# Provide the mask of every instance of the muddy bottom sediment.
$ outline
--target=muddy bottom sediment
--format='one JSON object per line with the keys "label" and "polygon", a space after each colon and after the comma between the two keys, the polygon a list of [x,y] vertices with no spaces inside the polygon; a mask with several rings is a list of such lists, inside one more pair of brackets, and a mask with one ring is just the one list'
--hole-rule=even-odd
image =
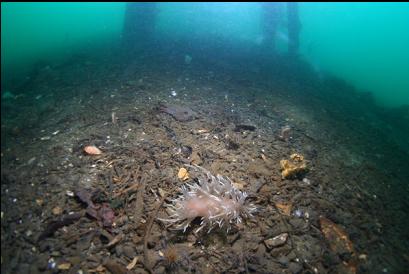
{"label": "muddy bottom sediment", "polygon": [[[81,270],[85,273],[163,273],[167,272],[180,273],[402,273],[408,266],[407,234],[405,227],[407,216],[403,197],[407,191],[402,181],[407,155],[379,129],[383,125],[369,107],[360,109],[363,98],[353,93],[345,93],[346,87],[339,83],[312,78],[293,82],[279,76],[261,79],[259,72],[238,72],[227,68],[163,65],[109,63],[102,65],[96,62],[85,61],[79,64],[42,71],[32,84],[29,92],[15,99],[2,100],[1,209],[2,213],[2,273],[77,273]],[[178,171],[187,164],[199,165],[213,173],[228,176],[236,185],[249,194],[249,200],[259,208],[254,217],[236,226],[228,233],[224,229],[194,233],[200,223],[194,221],[186,232],[174,230],[156,218],[167,218],[165,205],[178,194],[182,185],[188,182],[178,178]],[[304,157],[309,171],[296,178],[282,179],[280,161],[295,153]],[[86,155],[82,149],[87,145],[94,145],[102,151],[101,155]],[[177,105],[189,108],[174,115],[163,111],[163,105],[175,113]],[[89,200],[98,208],[90,213]],[[314,82],[314,92],[304,83]],[[78,190],[90,199],[78,198]],[[333,98],[325,93],[327,89],[333,91]]]}

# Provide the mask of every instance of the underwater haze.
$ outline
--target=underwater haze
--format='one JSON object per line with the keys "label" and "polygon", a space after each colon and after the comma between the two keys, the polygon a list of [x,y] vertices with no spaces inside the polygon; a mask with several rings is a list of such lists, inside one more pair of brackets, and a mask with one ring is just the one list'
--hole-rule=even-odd
{"label": "underwater haze", "polygon": [[409,183],[409,3],[401,3],[201,2],[195,3],[139,2],[133,3],[23,3],[1,2],[1,273],[350,273],[406,273],[409,268]]}
{"label": "underwater haze", "polygon": [[[380,105],[397,106],[409,103],[409,78],[406,73],[409,69],[409,29],[409,3],[300,3],[300,15],[303,25],[300,35],[300,51],[304,58],[320,73],[330,73],[342,78],[364,91],[372,92]],[[126,3],[2,3],[2,77],[6,77],[7,70],[12,74],[24,72],[38,60],[59,61],[67,57],[75,51],[97,46],[101,42],[105,44],[116,44],[121,38]],[[235,43],[259,43],[262,35],[260,24],[260,5],[253,3],[159,3],[160,9],[156,23],[160,35],[175,37],[183,36],[188,37],[211,34],[233,39]],[[284,44],[288,42],[285,36],[285,26],[282,25],[278,44]]]}

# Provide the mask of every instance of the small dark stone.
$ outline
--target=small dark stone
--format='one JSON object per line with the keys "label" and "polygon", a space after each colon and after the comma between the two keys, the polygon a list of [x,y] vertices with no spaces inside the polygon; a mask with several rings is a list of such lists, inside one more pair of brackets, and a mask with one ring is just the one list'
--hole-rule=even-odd
{"label": "small dark stone", "polygon": [[290,219],[289,223],[296,229],[301,229],[304,225],[304,221],[302,219],[298,219],[292,218],[294,219]]}
{"label": "small dark stone", "polygon": [[40,254],[42,255],[39,255],[37,262],[37,267],[39,271],[45,271],[47,269],[48,263],[48,256],[44,254]]}
{"label": "small dark stone", "polygon": [[152,241],[149,241],[147,245],[149,249],[151,249],[155,247],[156,245],[156,243]]}
{"label": "small dark stone", "polygon": [[28,273],[33,274],[38,274],[42,272],[39,270],[37,265],[36,264],[32,264],[31,263],[30,268]]}
{"label": "small dark stone", "polygon": [[75,256],[71,257],[69,257],[66,259],[70,262],[72,262],[70,263],[74,265],[78,265],[80,264],[82,260],[81,257]]}
{"label": "small dark stone", "polygon": [[235,132],[250,131],[255,131],[256,129],[256,127],[255,126],[247,125],[236,125],[235,129],[234,130]]}
{"label": "small dark stone", "polygon": [[18,273],[29,273],[30,265],[25,263],[21,263],[18,267]]}
{"label": "small dark stone", "polygon": [[190,156],[192,153],[192,147],[190,146],[182,146],[181,148],[181,152],[184,157],[186,158],[190,157]]}
{"label": "small dark stone", "polygon": [[289,259],[285,256],[282,256],[278,258],[278,262],[282,265],[286,267],[287,267],[289,263]]}
{"label": "small dark stone", "polygon": [[190,109],[191,108],[181,106],[173,105],[161,105],[159,109],[162,113],[163,112],[170,114],[175,120],[182,122],[190,121],[194,119],[196,115],[197,114]]}
{"label": "small dark stone", "polygon": [[123,247],[121,245],[117,245],[115,248],[116,255],[119,257],[123,254]]}
{"label": "small dark stone", "polygon": [[296,274],[300,273],[302,270],[302,266],[298,263],[292,262],[288,265],[290,266],[288,267],[291,272],[291,273]]}
{"label": "small dark stone", "polygon": [[39,250],[40,252],[44,252],[48,250],[52,250],[54,246],[52,243],[45,241],[43,241],[39,243]]}
{"label": "small dark stone", "polygon": [[123,249],[123,254],[130,259],[133,259],[135,256],[136,255],[135,250],[133,247],[129,246],[124,246]]}
{"label": "small dark stone", "polygon": [[123,207],[123,200],[119,198],[114,198],[116,199],[113,199],[110,203],[111,208],[116,209]]}
{"label": "small dark stone", "polygon": [[226,148],[230,150],[236,150],[240,147],[239,144],[229,139],[227,139],[226,142]]}
{"label": "small dark stone", "polygon": [[330,252],[326,251],[328,252],[324,252],[324,254],[322,256],[322,262],[325,267],[332,267],[330,266],[335,265],[339,263],[340,263],[340,261],[339,257],[334,254],[335,253]]}

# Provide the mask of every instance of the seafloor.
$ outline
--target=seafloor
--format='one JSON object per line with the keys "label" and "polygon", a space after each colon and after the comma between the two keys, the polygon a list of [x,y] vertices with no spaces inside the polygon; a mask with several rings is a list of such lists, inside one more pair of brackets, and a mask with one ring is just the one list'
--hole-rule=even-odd
{"label": "seafloor", "polygon": [[[230,54],[220,55],[190,52],[193,58],[190,64],[185,63],[184,52],[165,50],[159,53],[152,50],[146,53],[128,56],[110,55],[103,60],[79,54],[60,66],[39,64],[27,80],[20,82],[12,92],[16,97],[1,100],[1,273],[321,273],[403,273],[409,269],[408,201],[409,155],[409,111],[407,107],[392,109],[377,107],[368,93],[361,93],[339,79],[318,74],[301,61],[283,56],[264,58]],[[219,230],[195,232],[197,221],[184,234],[159,221],[157,217],[166,218],[165,205],[179,193],[180,186],[189,182],[178,179],[178,170],[186,164],[195,164],[231,178],[234,183],[249,194],[248,200],[259,208],[255,216],[229,231]],[[282,179],[279,160],[288,159],[293,152],[304,156],[308,172],[291,179]],[[163,105],[170,107],[181,106],[190,108],[195,114],[190,119],[179,121],[169,114],[160,111]],[[95,145],[102,151],[101,155],[87,156],[82,149],[87,145]]]}

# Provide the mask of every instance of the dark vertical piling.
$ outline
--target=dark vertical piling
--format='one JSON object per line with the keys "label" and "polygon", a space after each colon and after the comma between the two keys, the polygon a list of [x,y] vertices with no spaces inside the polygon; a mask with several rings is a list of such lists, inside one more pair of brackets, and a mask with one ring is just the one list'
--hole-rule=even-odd
{"label": "dark vertical piling", "polygon": [[276,45],[276,39],[278,27],[281,17],[282,12],[280,3],[272,2],[262,2],[262,16],[261,20],[262,32],[263,37],[262,46],[263,50],[274,52]]}
{"label": "dark vertical piling", "polygon": [[142,45],[153,42],[153,38],[157,8],[157,4],[153,2],[131,2],[127,3],[123,30],[123,42],[125,47],[132,49]]}
{"label": "dark vertical piling", "polygon": [[301,28],[301,24],[299,19],[298,4],[297,2],[288,2],[287,4],[287,8],[288,30],[288,36],[289,40],[288,47],[288,51],[289,55],[297,55],[299,46],[299,35]]}

